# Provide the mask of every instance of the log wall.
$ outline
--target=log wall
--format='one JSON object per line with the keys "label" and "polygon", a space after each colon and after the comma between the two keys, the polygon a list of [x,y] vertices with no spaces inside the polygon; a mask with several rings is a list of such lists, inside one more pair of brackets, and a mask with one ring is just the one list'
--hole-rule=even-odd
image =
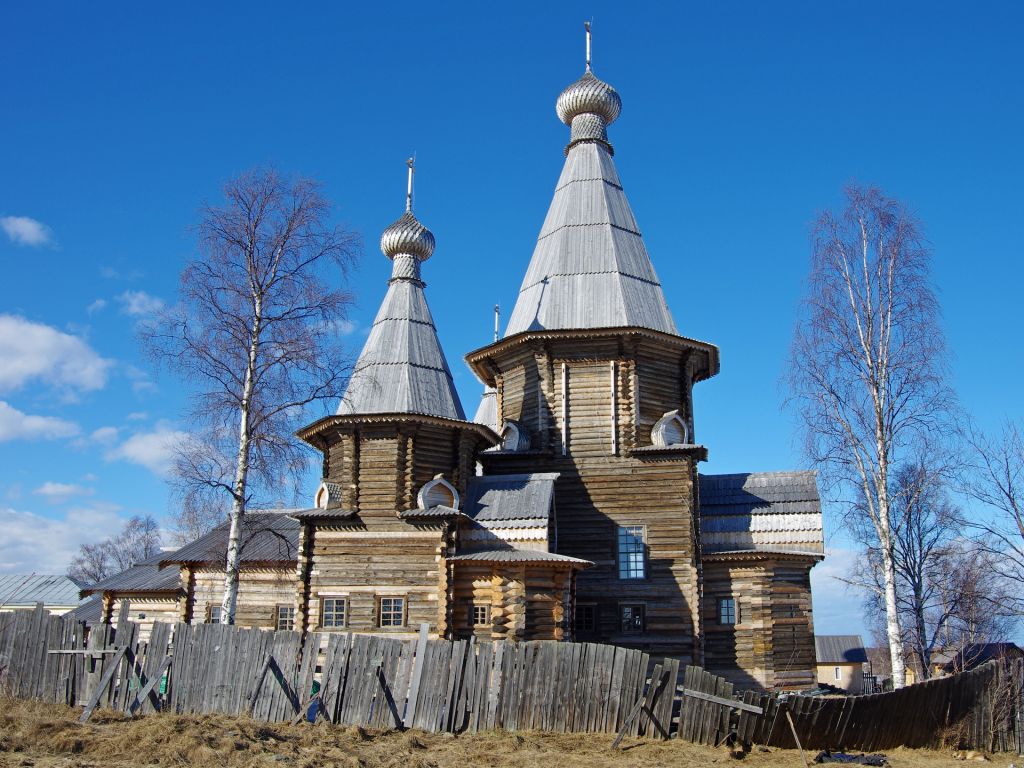
{"label": "log wall", "polygon": [[[240,572],[235,621],[235,626],[276,629],[277,605],[293,606],[295,598],[295,570],[291,567],[269,568],[242,565]],[[224,573],[222,569],[196,567],[189,582],[191,587],[186,596],[191,624],[201,624],[207,622],[210,607],[219,607],[222,603],[224,592]]]}

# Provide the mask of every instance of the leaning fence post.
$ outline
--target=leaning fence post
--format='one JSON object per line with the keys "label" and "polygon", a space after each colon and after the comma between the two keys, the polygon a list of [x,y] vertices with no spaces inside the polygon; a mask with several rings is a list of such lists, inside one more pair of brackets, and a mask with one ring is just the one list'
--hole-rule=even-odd
{"label": "leaning fence post", "polygon": [[423,673],[429,629],[429,624],[423,623],[421,625],[415,653],[413,674],[409,689],[404,722],[406,728],[412,727],[416,709],[418,694]]}

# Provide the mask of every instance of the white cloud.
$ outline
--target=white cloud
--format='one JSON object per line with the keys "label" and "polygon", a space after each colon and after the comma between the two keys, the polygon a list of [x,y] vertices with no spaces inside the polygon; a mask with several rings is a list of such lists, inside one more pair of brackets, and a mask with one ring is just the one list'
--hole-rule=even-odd
{"label": "white cloud", "polygon": [[158,391],[158,386],[152,380],[147,372],[131,364],[124,364],[123,369],[125,374],[132,382],[131,386],[134,393],[138,395]]}
{"label": "white cloud", "polygon": [[93,442],[106,445],[113,444],[117,440],[119,433],[119,428],[111,426],[105,426],[95,430],[90,434],[90,438]]}
{"label": "white cloud", "polygon": [[11,241],[19,245],[25,245],[35,247],[45,245],[51,242],[51,234],[49,228],[42,223],[29,217],[17,216],[5,216],[0,218],[0,226]]}
{"label": "white cloud", "polygon": [[828,547],[825,559],[811,570],[811,579],[813,602],[813,617],[815,631],[820,634],[860,634],[869,642],[864,616],[864,592],[859,588],[848,584],[841,580],[849,578],[856,562],[862,556],[856,550],[839,547]]}
{"label": "white cloud", "polygon": [[326,329],[328,333],[341,337],[348,336],[355,332],[358,326],[355,322],[345,319],[334,320],[327,324]]}
{"label": "white cloud", "polygon": [[116,511],[120,508],[112,504],[97,503],[90,506],[72,509],[61,519],[53,519],[30,512],[17,510],[10,507],[0,507],[0,529],[5,533],[0,539],[0,573],[36,574],[63,574],[81,544],[100,540],[117,532],[123,523]]}
{"label": "white cloud", "polygon": [[106,299],[98,298],[86,307],[87,314],[91,315],[102,310],[106,307],[107,303]]}
{"label": "white cloud", "polygon": [[0,314],[0,372],[0,392],[17,390],[34,380],[59,388],[88,391],[102,388],[106,383],[108,370],[113,362],[102,358],[81,338],[60,331],[48,325],[31,321],[19,316]]}
{"label": "white cloud", "polygon": [[48,502],[52,504],[61,504],[72,498],[86,496],[90,496],[94,493],[93,489],[80,485],[47,481],[33,491],[34,494],[41,496]]}
{"label": "white cloud", "polygon": [[6,402],[0,400],[0,442],[22,439],[33,440],[73,437],[79,433],[79,427],[72,422],[54,417],[42,416],[25,414],[11,406]]}
{"label": "white cloud", "polygon": [[148,413],[144,412],[132,412],[127,415],[126,419],[130,421],[143,421],[148,419]]}
{"label": "white cloud", "polygon": [[174,429],[165,422],[159,422],[153,431],[136,433],[117,446],[106,453],[105,457],[108,461],[121,460],[137,464],[145,467],[155,474],[162,477],[169,475],[173,464],[176,449],[189,439],[188,433]]}
{"label": "white cloud", "polygon": [[163,300],[159,298],[140,290],[138,291],[128,290],[119,295],[118,299],[122,306],[122,311],[126,314],[132,316],[145,316],[154,314],[160,311],[165,305]]}

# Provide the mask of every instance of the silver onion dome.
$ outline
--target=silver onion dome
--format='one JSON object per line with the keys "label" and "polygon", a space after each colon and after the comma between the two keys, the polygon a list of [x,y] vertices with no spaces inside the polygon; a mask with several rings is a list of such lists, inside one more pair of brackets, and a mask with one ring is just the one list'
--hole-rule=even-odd
{"label": "silver onion dome", "polygon": [[392,259],[401,254],[410,255],[421,261],[427,260],[432,254],[435,247],[435,239],[432,233],[418,221],[411,211],[407,211],[396,221],[385,229],[381,237],[380,247],[385,256]]}
{"label": "silver onion dome", "polygon": [[588,70],[580,79],[561,92],[556,103],[556,111],[560,120],[567,125],[572,125],[573,118],[582,114],[590,114],[600,116],[606,125],[616,120],[621,111],[621,99],[613,87],[596,77]]}

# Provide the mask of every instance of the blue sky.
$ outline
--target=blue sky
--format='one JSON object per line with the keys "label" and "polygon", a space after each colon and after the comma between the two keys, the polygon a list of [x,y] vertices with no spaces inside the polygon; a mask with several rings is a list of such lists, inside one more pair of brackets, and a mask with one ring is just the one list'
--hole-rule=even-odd
{"label": "blue sky", "polygon": [[[556,95],[583,72],[582,20],[594,18],[594,70],[621,92],[624,113],[609,131],[618,168],[681,333],[720,345],[723,372],[696,390],[697,435],[711,449],[708,473],[804,467],[792,418],[782,410],[780,384],[808,258],[808,230],[817,210],[841,204],[841,187],[852,181],[877,184],[918,213],[931,241],[956,387],[966,408],[985,425],[1020,413],[1022,243],[1024,152],[1024,92],[1021,88],[1019,42],[1024,32],[1024,5],[1010,3],[528,3],[501,9],[490,4],[225,4],[207,5],[9,3],[0,14],[0,68],[7,74],[0,106],[0,441],[0,572],[61,571],[79,542],[105,535],[123,516],[167,513],[166,447],[182,429],[183,390],[174,379],[156,375],[137,350],[133,327],[155,307],[174,300],[178,273],[195,248],[190,229],[204,200],[216,200],[222,181],[243,170],[267,163],[322,179],[339,221],[364,234],[365,254],[350,283],[358,298],[344,342],[356,354],[383,293],[390,266],[376,247],[380,231],[403,211],[405,157],[418,153],[417,213],[438,238],[434,257],[423,266],[429,301],[467,411],[474,411],[480,389],[461,356],[489,342],[493,304],[510,311],[561,167],[568,130],[553,115]],[[832,579],[853,557],[842,536],[829,530],[834,556],[815,569],[817,629],[824,632],[859,631],[857,601]]]}

